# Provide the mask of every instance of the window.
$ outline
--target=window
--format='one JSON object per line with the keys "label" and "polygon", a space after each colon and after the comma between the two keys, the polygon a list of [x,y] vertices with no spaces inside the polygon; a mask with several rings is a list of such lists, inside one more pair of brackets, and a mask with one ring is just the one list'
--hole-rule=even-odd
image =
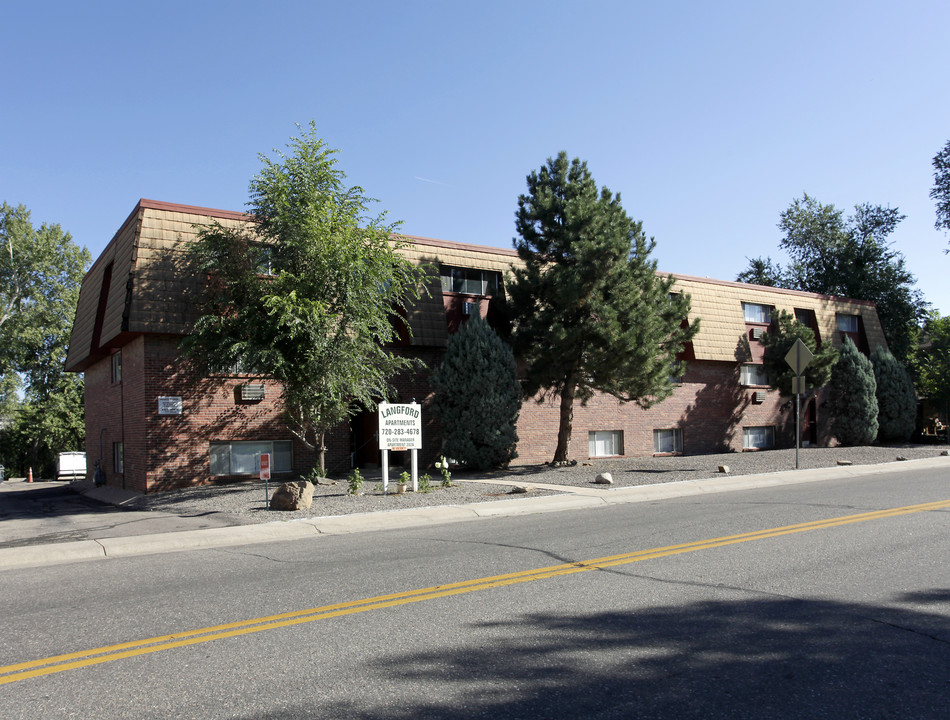
{"label": "window", "polygon": [[656,429],[653,431],[654,435],[654,452],[659,454],[661,453],[665,454],[678,453],[682,452],[682,430],[678,428],[670,429]]}
{"label": "window", "polygon": [[589,457],[603,457],[623,455],[623,432],[619,431],[589,431]]}
{"label": "window", "polygon": [[743,449],[765,449],[774,447],[774,426],[759,426],[757,427],[747,427],[743,428]]}
{"label": "window", "polygon": [[771,306],[759,304],[742,302],[742,304],[745,322],[750,323],[760,323],[767,324],[771,322]]}
{"label": "window", "polygon": [[670,366],[669,382],[673,385],[680,385],[683,381],[683,375],[685,371],[685,364],[678,362],[673,362]]}
{"label": "window", "polygon": [[292,468],[292,441],[240,441],[236,442],[210,442],[210,466],[212,475],[257,475],[260,470],[260,455],[268,452],[271,456],[271,468],[273,473],[290,472]]}
{"label": "window", "polygon": [[837,321],[837,327],[839,331],[850,333],[859,333],[859,319],[857,315],[841,314],[840,313],[836,315]]}
{"label": "window", "polygon": [[268,245],[250,245],[249,252],[252,263],[256,268],[258,275],[272,276],[276,274],[274,263],[274,255],[273,248]]}
{"label": "window", "polygon": [[479,295],[493,295],[497,293],[502,275],[496,271],[481,270],[446,266],[442,266],[440,274],[443,291]]}
{"label": "window", "polygon": [[121,382],[122,376],[122,364],[121,349],[113,354],[111,358],[112,378],[112,382],[115,383]]}
{"label": "window", "polygon": [[758,364],[741,365],[740,372],[740,380],[742,385],[749,386],[765,386],[769,385],[769,378],[764,365]]}
{"label": "window", "polygon": [[243,359],[240,359],[232,364],[223,374],[232,376],[241,375],[259,375],[264,374],[254,367],[247,361]]}
{"label": "window", "polygon": [[124,442],[113,442],[113,455],[114,463],[113,468],[115,473],[120,474],[124,474]]}

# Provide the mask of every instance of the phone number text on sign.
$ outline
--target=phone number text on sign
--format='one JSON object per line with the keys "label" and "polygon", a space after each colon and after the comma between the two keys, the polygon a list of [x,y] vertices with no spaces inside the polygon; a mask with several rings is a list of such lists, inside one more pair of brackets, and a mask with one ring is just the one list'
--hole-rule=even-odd
{"label": "phone number text on sign", "polygon": [[386,450],[422,449],[422,432],[421,405],[417,403],[403,404],[380,403],[379,408],[379,449]]}

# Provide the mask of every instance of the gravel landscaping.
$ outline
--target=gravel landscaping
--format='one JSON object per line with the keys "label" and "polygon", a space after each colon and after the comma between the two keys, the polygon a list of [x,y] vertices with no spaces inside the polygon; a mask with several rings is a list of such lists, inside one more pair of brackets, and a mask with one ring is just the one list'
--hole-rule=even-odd
{"label": "gravel landscaping", "polygon": [[[684,456],[630,458],[584,462],[573,466],[556,468],[545,465],[520,466],[486,473],[454,471],[452,487],[441,487],[438,471],[430,470],[432,487],[430,492],[395,494],[395,481],[399,468],[390,475],[390,495],[382,495],[380,473],[364,473],[366,480],[361,494],[349,495],[346,477],[330,479],[315,487],[313,505],[308,511],[280,512],[265,508],[265,485],[257,480],[225,485],[207,486],[143,496],[123,505],[128,509],[160,511],[185,516],[220,514],[235,524],[249,524],[301,518],[396,510],[443,505],[456,505],[555,494],[559,489],[533,487],[537,485],[563,486],[563,492],[570,492],[571,487],[597,488],[609,493],[613,488],[711,478],[719,475],[719,465],[728,466],[730,475],[742,475],[791,470],[795,468],[795,449],[781,449],[761,452]],[[948,448],[944,445],[895,445],[837,448],[803,448],[798,455],[801,469],[832,467],[842,462],[863,465],[936,457]],[[596,474],[609,471],[613,485],[594,485]],[[281,482],[270,482],[268,488],[271,494]],[[514,491],[520,488],[528,488],[528,495]]]}

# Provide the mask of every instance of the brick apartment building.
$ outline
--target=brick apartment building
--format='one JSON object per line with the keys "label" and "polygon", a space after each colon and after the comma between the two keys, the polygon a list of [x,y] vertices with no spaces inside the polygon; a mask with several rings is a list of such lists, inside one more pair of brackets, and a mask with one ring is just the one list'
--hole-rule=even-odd
{"label": "brick apartment building", "polygon": [[[68,371],[85,373],[86,445],[90,479],[98,459],[108,484],[145,492],[256,475],[258,454],[270,451],[275,478],[308,472],[317,458],[284,427],[276,409],[280,389],[266,378],[244,375],[198,379],[187,376],[177,345],[195,321],[194,307],[201,291],[201,280],[185,271],[182,248],[196,236],[196,227],[213,221],[236,226],[248,221],[242,213],[141,200],[83,279],[66,365]],[[763,347],[756,341],[779,309],[792,313],[815,330],[819,342],[839,345],[848,334],[866,354],[885,342],[873,303],[730,282],[674,275],[677,288],[693,298],[689,322],[702,318],[699,332],[684,351],[685,369],[671,397],[648,410],[597,395],[585,406],[575,405],[572,455],[577,459],[678,453],[695,454],[788,446],[794,443],[794,420],[788,399],[769,389],[761,367]],[[407,320],[413,334],[391,350],[421,358],[430,368],[437,365],[449,335],[474,314],[503,323],[493,299],[503,288],[504,272],[518,260],[514,251],[406,236],[404,252],[412,261],[439,267],[439,276],[430,278],[429,294],[409,309]],[[377,463],[375,411],[366,411],[328,435],[327,467],[338,472]],[[558,405],[526,399],[518,422],[520,464],[550,461],[557,443]],[[826,391],[820,390],[803,402],[804,442],[823,445],[832,442],[822,408]],[[425,401],[430,395],[427,370],[396,378],[399,401]],[[429,413],[424,413],[422,465],[431,464],[440,452],[439,427]]]}

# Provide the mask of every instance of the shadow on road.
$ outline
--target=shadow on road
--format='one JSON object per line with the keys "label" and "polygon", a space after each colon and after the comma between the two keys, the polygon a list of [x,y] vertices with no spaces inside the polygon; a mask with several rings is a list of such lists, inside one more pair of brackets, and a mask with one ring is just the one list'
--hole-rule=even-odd
{"label": "shadow on road", "polygon": [[[359,718],[365,720],[428,718],[437,720],[487,718],[945,718],[950,698],[950,589],[938,588],[897,596],[889,606],[777,598],[741,602],[719,601],[627,612],[592,613],[585,615],[524,615],[488,625],[471,625],[466,634],[469,644],[431,653],[385,653],[359,681],[394,690],[385,707],[367,708],[355,702],[324,704],[315,699],[286,708],[278,715],[254,715],[259,718]],[[312,677],[314,695],[319,695],[319,668]],[[508,639],[497,641],[499,629]]]}

